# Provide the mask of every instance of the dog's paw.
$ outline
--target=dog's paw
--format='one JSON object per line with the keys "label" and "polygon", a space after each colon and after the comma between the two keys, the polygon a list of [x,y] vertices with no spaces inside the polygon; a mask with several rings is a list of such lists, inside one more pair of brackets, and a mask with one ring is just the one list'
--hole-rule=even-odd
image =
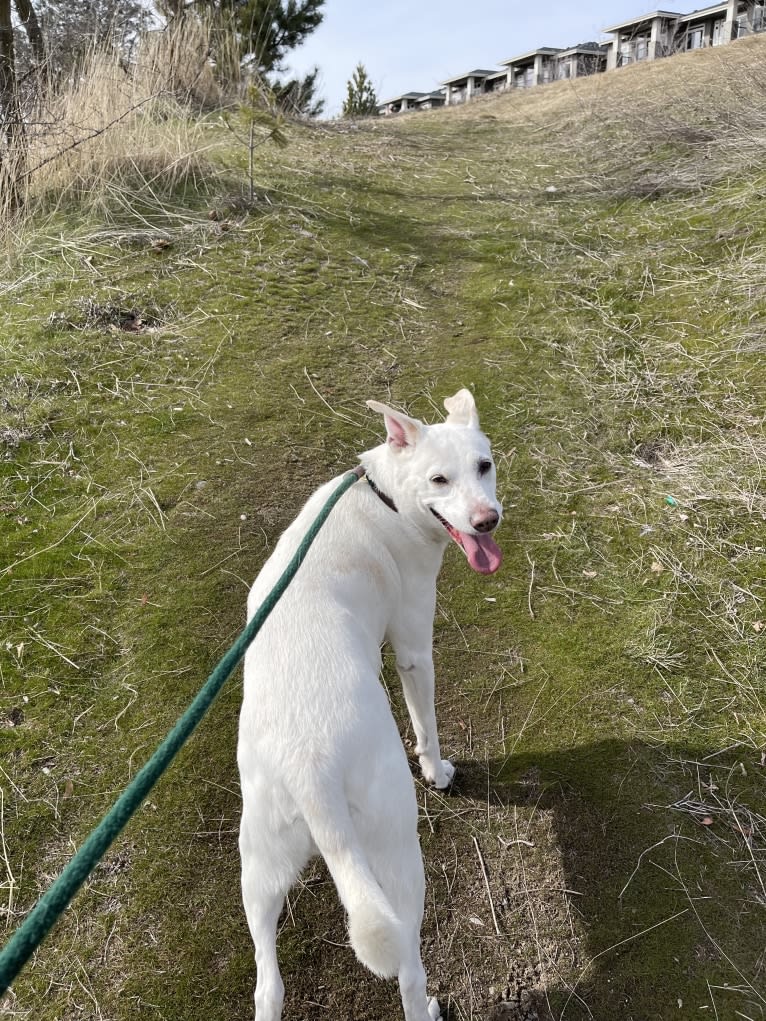
{"label": "dog's paw", "polygon": [[444,776],[443,778],[443,782],[437,782],[436,786],[443,789],[449,786],[452,782],[455,776],[456,768],[452,762],[448,760],[442,760],[441,764]]}
{"label": "dog's paw", "polygon": [[421,761],[422,774],[425,781],[439,789],[445,789],[450,786],[455,774],[455,767],[453,763],[448,760],[440,760],[438,766],[434,767]]}
{"label": "dog's paw", "polygon": [[442,1015],[438,1001],[435,997],[431,997],[428,1002],[428,1014],[431,1021],[441,1021]]}

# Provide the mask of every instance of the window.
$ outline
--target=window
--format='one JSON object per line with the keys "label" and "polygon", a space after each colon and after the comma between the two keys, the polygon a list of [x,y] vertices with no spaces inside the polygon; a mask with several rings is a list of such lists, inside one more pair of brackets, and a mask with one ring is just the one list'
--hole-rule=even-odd
{"label": "window", "polygon": [[648,56],[648,47],[649,37],[646,35],[641,35],[636,37],[635,46],[635,60],[638,61],[646,60]]}
{"label": "window", "polygon": [[577,74],[578,76],[598,73],[604,69],[602,57],[588,55],[580,58],[577,63]]}
{"label": "window", "polygon": [[704,47],[704,29],[701,27],[697,27],[687,32],[686,39],[686,50],[695,50]]}
{"label": "window", "polygon": [[764,20],[764,4],[760,2],[752,5],[748,4],[748,9],[742,14],[738,14],[734,20],[734,28],[733,39],[740,39],[744,36],[748,36],[753,32],[763,32],[766,28],[766,24]]}

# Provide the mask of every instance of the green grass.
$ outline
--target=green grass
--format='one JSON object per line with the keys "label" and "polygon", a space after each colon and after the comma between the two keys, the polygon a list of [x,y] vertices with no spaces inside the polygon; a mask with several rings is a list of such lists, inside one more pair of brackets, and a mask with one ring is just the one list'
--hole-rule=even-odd
{"label": "green grass", "polygon": [[[248,212],[232,201],[229,184],[134,222],[83,222],[74,238],[23,249],[16,286],[2,299],[0,713],[2,743],[3,907],[9,932],[167,730],[242,625],[247,586],[304,497],[380,438],[365,398],[395,401],[428,420],[439,416],[442,397],[470,385],[496,450],[505,511],[503,571],[489,579],[471,575],[452,549],[441,577],[435,639],[442,745],[460,766],[454,794],[419,791],[428,882],[423,951],[432,986],[455,1019],[763,1017],[766,808],[764,793],[764,429],[763,319],[766,228],[757,146],[762,100],[710,82],[753,81],[764,50],[759,39],[718,52],[391,123],[293,130],[288,150],[260,154],[258,206]],[[238,683],[233,683],[5,1001],[9,1018],[246,1018],[252,1015],[253,956],[238,898],[236,745]],[[376,982],[353,961],[327,875],[316,865],[293,894],[279,943],[287,992],[285,1018],[399,1016],[394,984]],[[383,672],[406,742],[410,735],[391,662]],[[244,168],[243,153],[222,154],[222,183]],[[707,141],[695,141],[678,117],[704,119]],[[636,112],[649,108],[645,133],[636,131]],[[663,125],[668,96],[679,114]],[[495,931],[478,845],[500,933]]]}

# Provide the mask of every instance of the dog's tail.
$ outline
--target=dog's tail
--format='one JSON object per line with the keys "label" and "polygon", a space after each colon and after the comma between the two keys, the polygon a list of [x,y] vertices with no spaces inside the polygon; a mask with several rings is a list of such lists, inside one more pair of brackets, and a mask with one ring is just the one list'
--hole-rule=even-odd
{"label": "dog's tail", "polygon": [[397,976],[403,957],[403,928],[401,922],[372,871],[353,823],[347,804],[335,802],[329,810],[326,801],[320,813],[315,801],[310,818],[306,816],[313,838],[329,869],[348,917],[348,930],[351,945],[359,961],[379,977],[388,978]]}

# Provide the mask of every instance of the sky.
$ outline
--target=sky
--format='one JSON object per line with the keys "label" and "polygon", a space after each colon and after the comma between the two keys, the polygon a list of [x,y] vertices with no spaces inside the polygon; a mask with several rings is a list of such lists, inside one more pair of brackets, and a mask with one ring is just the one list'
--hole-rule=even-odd
{"label": "sky", "polygon": [[[602,28],[665,5],[652,0],[617,0],[326,0],[323,22],[299,49],[292,52],[288,62],[292,72],[305,73],[318,64],[321,74],[321,93],[326,102],[324,117],[339,115],[348,81],[360,60],[365,66],[380,102],[407,91],[430,91],[437,88],[444,79],[475,68],[495,68],[498,62],[542,46],[567,46],[603,38]],[[676,3],[671,1],[666,8],[686,12],[705,5],[704,0]]]}

